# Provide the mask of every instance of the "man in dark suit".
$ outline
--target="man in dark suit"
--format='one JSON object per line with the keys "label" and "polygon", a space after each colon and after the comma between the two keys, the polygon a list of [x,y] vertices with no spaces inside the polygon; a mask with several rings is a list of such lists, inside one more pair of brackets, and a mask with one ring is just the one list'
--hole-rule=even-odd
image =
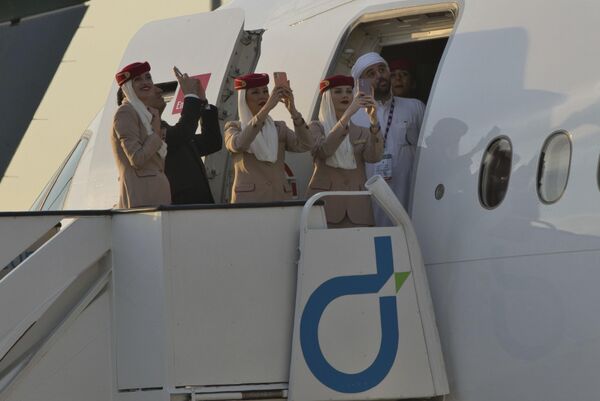
{"label": "man in dark suit", "polygon": [[[165,172],[170,183],[172,200],[172,204],[198,204],[215,203],[213,198],[207,178],[205,167],[201,157],[219,151],[222,147],[222,138],[218,118],[218,110],[215,106],[208,104],[204,89],[198,80],[181,73],[175,68],[176,76],[184,95],[184,103],[180,119],[174,126],[170,126],[166,122],[162,121],[163,133],[168,147],[165,162]],[[162,112],[166,105],[161,95],[162,90],[156,86],[157,108]],[[201,127],[201,133],[196,135],[199,119]]]}

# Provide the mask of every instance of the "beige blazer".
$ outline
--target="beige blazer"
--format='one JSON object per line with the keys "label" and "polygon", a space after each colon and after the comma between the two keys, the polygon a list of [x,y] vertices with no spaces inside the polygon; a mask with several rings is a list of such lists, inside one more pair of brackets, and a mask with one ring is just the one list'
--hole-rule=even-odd
{"label": "beige blazer", "polygon": [[[325,135],[324,129],[319,121],[313,121],[310,125],[311,134],[316,142],[312,152],[314,161],[314,168],[307,192],[307,198],[319,192],[330,191],[350,191],[365,190],[364,185],[366,181],[365,162],[374,163],[382,159],[384,144],[380,132],[375,135],[371,134],[370,129],[357,126],[352,123],[345,127],[338,123],[334,127],[329,135]],[[332,196],[324,198],[326,215],[328,223],[340,223],[347,216],[350,221],[357,225],[374,225],[373,213],[369,196],[343,197]],[[349,135],[351,144],[353,145],[357,168],[351,170],[332,167],[325,163],[326,159],[333,155],[346,136]]]}
{"label": "beige blazer", "polygon": [[225,126],[224,140],[226,148],[231,152],[234,169],[234,179],[232,187],[231,203],[258,202],[266,202],[286,200],[292,199],[292,190],[286,178],[284,167],[285,151],[296,152],[305,152],[311,150],[313,146],[313,140],[308,128],[304,122],[293,131],[282,121],[275,121],[279,143],[277,160],[273,163],[258,160],[253,154],[247,152],[252,142],[260,131],[261,126],[254,118],[243,131],[239,121],[228,122]]}
{"label": "beige blazer", "polygon": [[118,169],[119,195],[117,208],[129,208],[145,206],[154,206],[171,203],[171,197],[169,183],[164,171],[164,161],[157,153],[163,142],[157,134],[148,135],[146,130],[138,114],[130,104],[124,101],[115,114],[111,139],[112,148]]}

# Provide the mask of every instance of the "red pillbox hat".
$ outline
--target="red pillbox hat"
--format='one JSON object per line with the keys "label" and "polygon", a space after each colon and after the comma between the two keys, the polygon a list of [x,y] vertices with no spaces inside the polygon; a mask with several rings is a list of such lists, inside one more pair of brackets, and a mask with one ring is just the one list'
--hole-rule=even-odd
{"label": "red pillbox hat", "polygon": [[123,67],[115,76],[116,80],[119,86],[122,86],[126,82],[131,79],[149,71],[151,68],[148,62],[136,62]]}
{"label": "red pillbox hat", "polygon": [[262,73],[253,73],[237,77],[234,81],[234,87],[236,90],[245,89],[249,89],[258,87],[265,86],[269,83],[269,75]]}
{"label": "red pillbox hat", "polygon": [[411,61],[407,59],[398,59],[390,61],[389,60],[388,64],[390,71],[398,70],[411,71],[414,69],[414,63]]}
{"label": "red pillbox hat", "polygon": [[350,76],[337,75],[326,78],[320,82],[320,92],[322,93],[332,88],[340,86],[349,86],[354,87],[354,78]]}

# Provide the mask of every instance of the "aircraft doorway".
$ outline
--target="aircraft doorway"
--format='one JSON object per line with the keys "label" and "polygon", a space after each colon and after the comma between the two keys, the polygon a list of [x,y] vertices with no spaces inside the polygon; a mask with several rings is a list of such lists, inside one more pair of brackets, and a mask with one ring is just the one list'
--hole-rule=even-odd
{"label": "aircraft doorway", "polygon": [[456,21],[457,7],[449,4],[406,10],[401,9],[389,10],[380,13],[364,15],[347,35],[346,40],[341,43],[329,72],[333,74],[349,74],[352,66],[359,56],[370,51],[378,52],[389,62],[400,59],[409,60],[412,65],[412,73],[416,86],[410,96],[427,103],[433,84],[436,73],[449,37],[453,30]]}
{"label": "aircraft doorway", "polygon": [[[341,41],[326,75],[351,75],[352,67],[360,56],[369,52],[379,53],[392,68],[395,60],[403,59],[411,64],[410,73],[415,84],[410,93],[396,96],[408,98],[415,98],[423,102],[425,108],[435,89],[434,84],[448,41],[455,28],[458,12],[456,4],[447,4],[429,6],[394,9],[365,14],[358,18]],[[411,184],[404,185],[403,205],[410,212],[416,166],[416,155],[414,160],[405,159],[404,170],[412,166],[407,179]],[[420,139],[422,126],[424,122],[422,116],[410,118],[416,134],[412,142],[415,148],[413,154],[417,153],[416,145]],[[320,103],[318,101],[313,111],[313,119],[317,118]],[[413,116],[417,115],[418,111],[411,111]]]}
{"label": "aircraft doorway", "polygon": [[381,55],[387,60],[399,60],[397,59],[410,60],[413,64],[414,75],[412,78],[415,85],[411,95],[426,104],[429,97],[437,69],[448,40],[447,38],[441,38],[432,40],[397,45],[386,47],[381,50]]}

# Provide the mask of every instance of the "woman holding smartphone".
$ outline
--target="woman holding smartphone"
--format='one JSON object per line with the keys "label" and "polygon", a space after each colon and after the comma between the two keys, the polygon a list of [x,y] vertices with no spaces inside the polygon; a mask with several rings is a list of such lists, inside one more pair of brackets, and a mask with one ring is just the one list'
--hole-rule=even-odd
{"label": "woman holding smartphone", "polygon": [[[322,95],[318,121],[313,121],[309,126],[315,142],[312,153],[314,160],[314,170],[308,186],[307,196],[326,191],[352,191],[363,190],[366,181],[365,162],[371,163],[380,162],[383,152],[383,141],[377,116],[375,102],[370,93],[353,92],[354,78],[347,76],[338,75],[327,78],[320,83],[320,91]],[[373,226],[374,222],[371,201],[367,196],[345,197],[330,196],[325,198],[325,209],[328,226],[337,228],[359,226]],[[371,124],[370,128],[363,128],[353,124],[350,119],[360,108],[365,108]]]}
{"label": "woman holding smartphone", "polygon": [[171,193],[168,179],[164,173],[165,159],[167,151],[164,134],[161,128],[160,116],[157,107],[157,93],[150,72],[150,65],[146,62],[136,62],[126,66],[116,74],[115,79],[126,97],[115,113],[111,138],[112,147],[119,173],[119,195],[118,208],[129,208],[145,206],[154,206],[171,203]]}
{"label": "woman holding smartphone", "polygon": [[[310,151],[314,143],[302,115],[296,110],[293,94],[285,77],[286,85],[276,85],[271,94],[268,89],[269,75],[256,73],[237,77],[234,82],[235,89],[238,90],[238,112],[240,121],[228,122],[225,126],[225,144],[232,157],[234,169],[234,179],[231,197],[231,203],[252,202],[272,202],[292,199],[291,187],[287,181],[284,169],[284,161],[285,151],[296,152]],[[280,102],[284,104],[293,121],[294,127],[293,131],[282,121],[275,121],[268,115]]]}

